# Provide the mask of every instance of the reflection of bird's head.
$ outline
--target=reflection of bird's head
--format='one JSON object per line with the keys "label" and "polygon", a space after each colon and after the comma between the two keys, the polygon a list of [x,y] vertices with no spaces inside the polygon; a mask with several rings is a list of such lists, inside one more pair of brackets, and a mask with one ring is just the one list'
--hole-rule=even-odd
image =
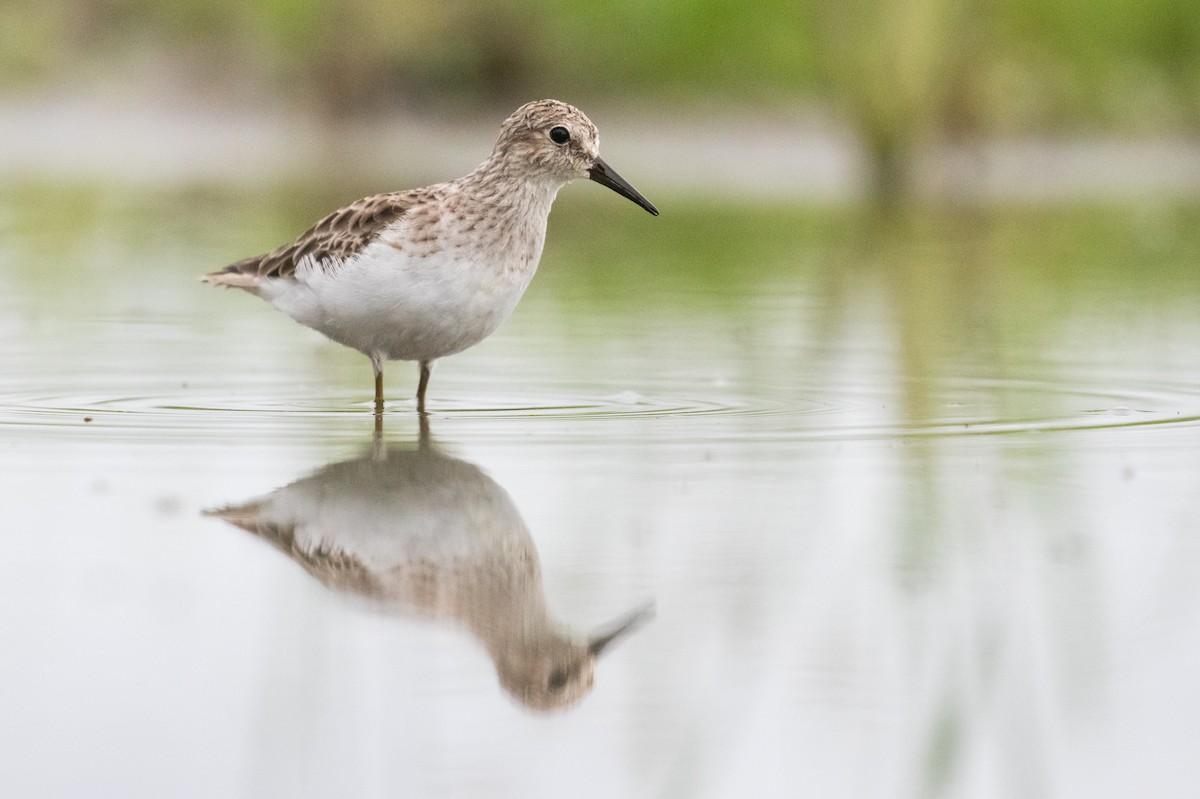
{"label": "reflection of bird's head", "polygon": [[510,646],[493,653],[500,681],[505,690],[524,707],[539,711],[564,710],[574,705],[590,692],[594,681],[595,665],[598,658],[612,643],[634,631],[653,616],[653,605],[647,605],[639,608],[613,623],[603,632],[596,634],[585,643],[574,642],[556,635],[541,635],[524,645]]}
{"label": "reflection of bird's head", "polygon": [[564,710],[574,705],[590,692],[593,684],[596,657],[586,647],[557,638],[546,638],[531,647],[497,655],[496,666],[501,685],[520,704],[530,709],[540,711]]}

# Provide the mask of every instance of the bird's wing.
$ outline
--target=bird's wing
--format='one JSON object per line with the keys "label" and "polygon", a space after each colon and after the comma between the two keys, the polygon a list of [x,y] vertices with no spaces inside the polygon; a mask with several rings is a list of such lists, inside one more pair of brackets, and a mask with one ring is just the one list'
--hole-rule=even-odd
{"label": "bird's wing", "polygon": [[266,498],[237,506],[231,506],[203,511],[205,515],[217,518],[257,536],[297,562],[307,571],[328,587],[371,597],[382,595],[383,590],[375,574],[355,555],[327,545],[319,545],[309,551],[296,540],[296,525],[289,522],[272,520],[266,509],[270,499]]}
{"label": "bird's wing", "polygon": [[360,251],[377,238],[387,226],[407,213],[416,204],[417,198],[415,192],[399,192],[372,196],[357,201],[324,217],[294,241],[265,254],[244,259],[228,266],[208,277],[231,276],[243,276],[252,279],[293,277],[301,263],[308,259],[319,268],[329,268],[338,264]]}

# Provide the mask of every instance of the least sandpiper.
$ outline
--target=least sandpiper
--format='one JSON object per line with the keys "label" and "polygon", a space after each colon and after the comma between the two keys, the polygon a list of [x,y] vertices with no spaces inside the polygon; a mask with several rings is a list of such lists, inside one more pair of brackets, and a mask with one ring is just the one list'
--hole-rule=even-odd
{"label": "least sandpiper", "polygon": [[420,367],[416,406],[421,413],[434,359],[458,353],[488,337],[509,316],[531,280],[541,256],[550,206],[560,188],[573,179],[588,178],[609,188],[657,216],[657,209],[599,157],[597,128],[578,108],[552,99],[524,104],[505,120],[491,155],[469,175],[447,183],[364,198],[326,216],[294,241],[263,255],[247,258],[201,278],[209,283],[242,289],[266,300],[300,323],[369,356],[375,373],[375,411],[383,409],[383,368],[386,360],[418,360]]}

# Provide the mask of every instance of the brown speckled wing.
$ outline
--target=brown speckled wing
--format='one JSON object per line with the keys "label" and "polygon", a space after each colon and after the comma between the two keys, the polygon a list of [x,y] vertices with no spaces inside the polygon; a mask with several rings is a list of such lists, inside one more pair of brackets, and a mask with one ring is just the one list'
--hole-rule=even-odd
{"label": "brown speckled wing", "polygon": [[391,223],[403,216],[415,203],[417,199],[411,191],[377,195],[359,200],[326,216],[292,242],[265,254],[241,260],[224,268],[221,272],[252,275],[259,278],[276,277],[293,277],[303,259],[310,257],[319,265],[324,266],[347,259],[368,245]]}
{"label": "brown speckled wing", "polygon": [[274,523],[265,518],[260,502],[252,502],[242,506],[235,506],[204,511],[205,515],[215,517],[261,538],[296,561],[307,571],[324,584],[337,590],[350,591],[369,597],[380,596],[384,592],[376,576],[360,561],[350,554],[321,547],[311,552],[305,552],[295,543],[295,525]]}

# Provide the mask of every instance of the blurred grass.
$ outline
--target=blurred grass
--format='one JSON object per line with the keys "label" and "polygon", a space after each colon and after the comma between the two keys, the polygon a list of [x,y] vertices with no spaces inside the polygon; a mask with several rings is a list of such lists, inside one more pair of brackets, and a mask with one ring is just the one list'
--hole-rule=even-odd
{"label": "blurred grass", "polygon": [[455,0],[173,0],[45,0],[39,3],[0,0],[0,87],[81,86],[106,80],[136,94],[139,87],[175,101],[288,101],[330,119],[388,110],[437,107],[506,109],[534,96],[556,96],[586,104],[599,100],[633,106],[702,104],[742,115],[757,107],[803,104],[829,109],[858,136],[878,200],[889,206],[911,194],[915,152],[930,141],[1022,133],[1052,134],[1102,130],[1132,135],[1200,133],[1200,2],[1182,0],[844,0],[840,3],[714,0],[613,0],[603,5],[576,0],[497,0],[488,4]]}
{"label": "blurred grass", "polygon": [[254,85],[347,112],[406,103],[489,101],[505,104],[537,94],[620,98],[790,101],[798,97],[825,97],[876,128],[937,126],[946,130],[983,125],[1015,129],[1077,124],[1127,127],[1200,124],[1200,5],[1191,0],[849,0],[840,3],[710,0],[684,2],[504,0],[488,3],[430,0],[391,3],[374,0],[174,0],[48,0],[35,4],[6,0],[0,6],[0,80],[11,86],[34,81],[74,81],[82,71],[107,68],[125,77],[151,59],[159,68],[179,70],[200,83],[237,92]]}

